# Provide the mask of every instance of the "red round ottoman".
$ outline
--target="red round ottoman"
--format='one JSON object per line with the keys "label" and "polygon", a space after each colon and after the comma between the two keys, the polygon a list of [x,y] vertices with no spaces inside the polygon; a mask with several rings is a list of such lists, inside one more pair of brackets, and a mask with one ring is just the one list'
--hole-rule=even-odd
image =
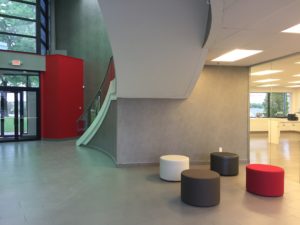
{"label": "red round ottoman", "polygon": [[249,164],[246,168],[246,187],[247,191],[258,195],[265,196],[275,197],[276,196],[282,196],[284,192],[284,170],[280,167],[271,165],[261,164]]}

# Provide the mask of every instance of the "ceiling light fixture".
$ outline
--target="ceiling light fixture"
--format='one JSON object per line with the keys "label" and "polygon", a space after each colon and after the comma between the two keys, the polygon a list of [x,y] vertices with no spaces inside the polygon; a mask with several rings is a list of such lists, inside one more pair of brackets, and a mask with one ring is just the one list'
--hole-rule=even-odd
{"label": "ceiling light fixture", "polygon": [[296,62],[294,63],[296,64],[300,64],[300,61]]}
{"label": "ceiling light fixture", "polygon": [[266,84],[264,85],[260,85],[256,87],[272,87],[279,86],[279,84]]}
{"label": "ceiling light fixture", "polygon": [[285,87],[294,88],[299,88],[300,86],[300,85],[290,85],[292,86],[287,86]]}
{"label": "ceiling light fixture", "polygon": [[295,25],[289,28],[282,31],[280,32],[287,33],[295,33],[300,34],[300,24],[296,24],[298,25]]}
{"label": "ceiling light fixture", "polygon": [[300,80],[296,81],[292,81],[287,83],[297,84],[300,84]]}
{"label": "ceiling light fixture", "polygon": [[266,83],[271,82],[278,81],[281,79],[265,79],[261,80],[257,80],[253,82],[260,83]]}
{"label": "ceiling light fixture", "polygon": [[268,75],[278,73],[283,72],[283,70],[264,70],[260,71],[251,73],[252,76],[257,76]]}
{"label": "ceiling light fixture", "polygon": [[210,61],[223,62],[232,62],[240,60],[244,58],[249,57],[251,56],[262,52],[262,50],[251,50],[239,49],[235,49],[218,57]]}

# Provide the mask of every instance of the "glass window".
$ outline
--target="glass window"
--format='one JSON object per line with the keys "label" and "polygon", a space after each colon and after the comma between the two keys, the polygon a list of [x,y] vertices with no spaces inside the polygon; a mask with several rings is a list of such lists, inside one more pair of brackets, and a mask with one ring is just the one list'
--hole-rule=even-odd
{"label": "glass window", "polygon": [[286,117],[289,112],[290,105],[290,100],[291,98],[290,93],[279,93],[274,92],[270,93],[250,93],[250,117],[258,118],[261,117],[266,117],[279,118]]}
{"label": "glass window", "polygon": [[0,8],[0,13],[6,15],[19,17],[29,19],[36,19],[36,5],[29,4],[18,2],[7,0],[0,0],[1,10]]}
{"label": "glass window", "polygon": [[270,93],[270,117],[287,117],[287,115],[289,111],[290,101],[289,103],[290,97],[287,97],[291,94],[287,93]]}
{"label": "glass window", "polygon": [[42,42],[41,47],[41,53],[42,55],[46,55],[47,51],[47,48],[46,47]]}
{"label": "glass window", "polygon": [[[48,51],[40,48],[43,41],[44,46],[48,47],[47,39],[48,25],[47,10],[47,0],[35,1],[37,0],[24,0],[20,1],[10,0],[0,0],[0,50],[5,50],[25,52],[36,53],[40,53],[44,54]],[[37,27],[41,27],[41,30],[36,30]]]}
{"label": "glass window", "polygon": [[2,82],[2,86],[17,87],[26,87],[27,85],[27,77],[22,75],[2,75],[1,78]]}
{"label": "glass window", "polygon": [[46,12],[46,5],[45,0],[40,0],[41,10],[44,12]]}
{"label": "glass window", "polygon": [[37,88],[39,87],[39,76],[29,76],[28,79],[28,87],[32,87]]}
{"label": "glass window", "polygon": [[47,38],[45,30],[42,28],[41,31],[41,40],[45,43],[47,43]]}
{"label": "glass window", "polygon": [[41,15],[41,19],[40,17],[41,21],[41,25],[45,28],[47,27],[47,24],[45,16],[42,14]]}
{"label": "glass window", "polygon": [[268,94],[266,93],[250,93],[250,117],[267,117],[268,113]]}
{"label": "glass window", "polygon": [[25,20],[18,19],[6,18],[0,16],[0,21],[1,25],[0,28],[0,32],[4,32],[13,34],[28,35],[32,36],[36,36],[36,22],[29,21]]}
{"label": "glass window", "polygon": [[0,49],[4,50],[8,50],[25,52],[29,52],[36,53],[36,39],[34,38],[30,38],[18,36],[8,35],[0,34]]}

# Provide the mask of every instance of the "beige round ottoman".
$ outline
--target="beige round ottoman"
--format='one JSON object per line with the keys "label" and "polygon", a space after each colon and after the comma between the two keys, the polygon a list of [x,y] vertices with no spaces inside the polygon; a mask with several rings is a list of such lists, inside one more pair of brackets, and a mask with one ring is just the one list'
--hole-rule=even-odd
{"label": "beige round ottoman", "polygon": [[181,172],[185,170],[189,169],[189,157],[181,155],[165,155],[160,157],[160,178],[167,181],[181,181]]}

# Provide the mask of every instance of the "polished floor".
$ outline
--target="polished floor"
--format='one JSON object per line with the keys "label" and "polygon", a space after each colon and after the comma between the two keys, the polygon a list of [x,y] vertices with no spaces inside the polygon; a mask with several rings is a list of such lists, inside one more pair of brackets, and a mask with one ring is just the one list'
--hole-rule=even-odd
{"label": "polished floor", "polygon": [[[115,168],[107,156],[97,151],[74,147],[74,141],[55,142],[45,141],[14,143],[0,143],[0,225],[7,225],[164,225],[269,225],[280,225],[284,224],[293,225],[299,224],[300,216],[300,196],[299,171],[299,142],[296,136],[285,135],[280,145],[271,149],[265,142],[263,134],[251,136],[251,145],[253,149],[251,153],[251,160],[266,162],[272,161],[284,165],[287,172],[285,187],[285,196],[277,198],[268,198],[258,196],[245,192],[245,166],[241,165],[239,175],[234,177],[221,177],[221,204],[215,207],[205,208],[192,207],[181,202],[180,197],[180,183],[174,182],[164,182],[158,179],[158,166],[150,166],[123,168]],[[206,168],[208,166],[195,166]]]}

